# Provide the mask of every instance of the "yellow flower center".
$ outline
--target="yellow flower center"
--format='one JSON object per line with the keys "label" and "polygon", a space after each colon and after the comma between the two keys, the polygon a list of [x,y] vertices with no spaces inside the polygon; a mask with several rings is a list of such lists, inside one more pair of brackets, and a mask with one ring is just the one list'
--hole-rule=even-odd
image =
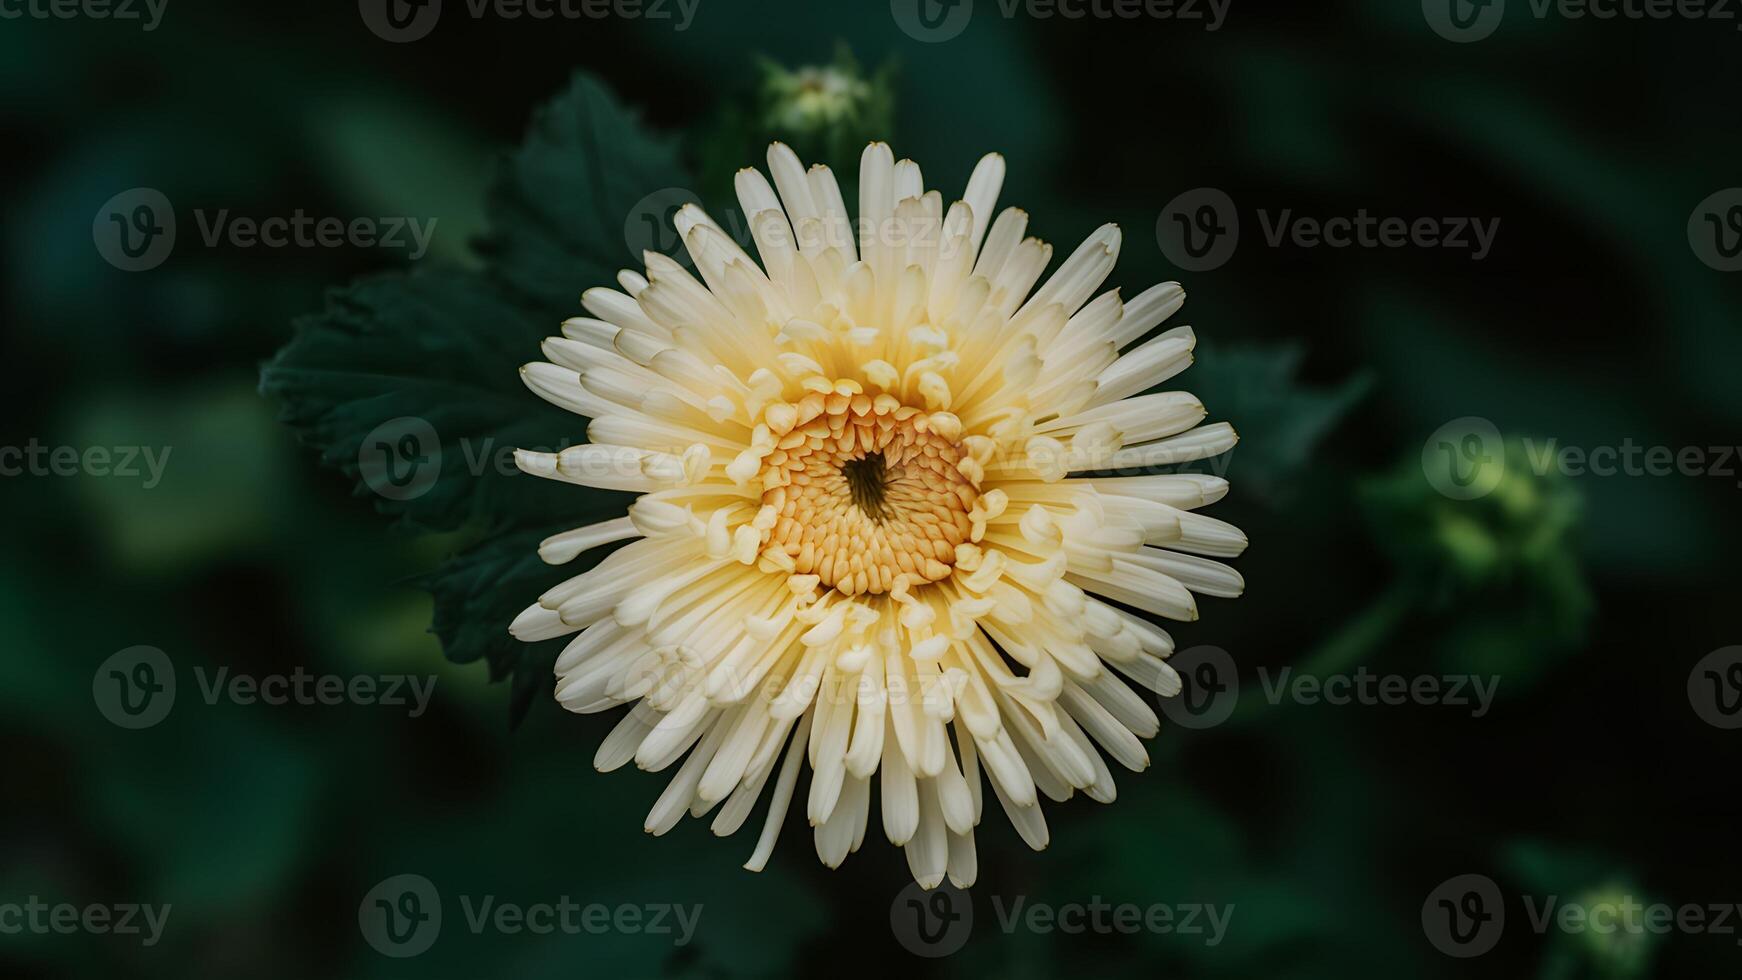
{"label": "yellow flower center", "polygon": [[956,440],[961,424],[949,413],[925,413],[888,395],[811,394],[795,405],[776,403],[764,416],[779,442],[762,463],[763,502],[777,514],[762,547],[777,547],[793,558],[797,574],[816,574],[821,584],[848,595],[888,593],[904,575],[911,585],[939,581],[950,576],[958,545],[969,541],[972,523],[969,515],[980,493],[960,465],[968,455]]}

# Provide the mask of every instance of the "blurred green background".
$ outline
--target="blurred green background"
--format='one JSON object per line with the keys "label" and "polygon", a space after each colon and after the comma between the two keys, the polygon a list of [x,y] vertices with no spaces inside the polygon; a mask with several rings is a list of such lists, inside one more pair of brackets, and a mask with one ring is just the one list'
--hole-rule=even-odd
{"label": "blurred green background", "polygon": [[[930,44],[903,33],[889,4],[700,1],[692,21],[475,19],[455,0],[427,38],[388,44],[353,4],[245,5],[171,0],[154,31],[122,20],[0,19],[0,124],[5,128],[0,445],[171,447],[161,482],[89,475],[0,477],[7,518],[0,575],[0,736],[8,750],[0,903],[171,903],[161,943],[116,935],[0,933],[0,972],[17,977],[799,977],[850,974],[1231,977],[1682,977],[1734,975],[1742,956],[1734,935],[1607,937],[1531,929],[1520,897],[1618,895],[1675,905],[1742,902],[1734,785],[1742,741],[1690,707],[1688,673],[1706,653],[1735,642],[1737,476],[1536,476],[1521,445],[1717,447],[1742,442],[1742,276],[1713,271],[1689,247],[1689,215],[1711,193],[1740,184],[1742,38],[1731,22],[1539,18],[1517,1],[1491,38],[1460,45],[1437,36],[1415,2],[1231,5],[1224,22],[1007,17],[985,0],[958,38]],[[422,576],[509,531],[503,515],[468,496],[436,518],[383,504],[276,419],[297,406],[260,389],[262,367],[352,279],[419,266],[421,278],[517,277],[526,323],[473,322],[506,361],[504,411],[548,419],[511,374],[600,274],[522,260],[542,222],[669,187],[663,172],[616,170],[612,187],[553,200],[501,158],[581,71],[671,139],[688,188],[713,205],[774,136],[849,173],[867,132],[886,137],[950,195],[988,149],[1011,164],[1002,201],[1028,210],[1033,233],[1067,249],[1105,219],[1126,229],[1117,285],[1182,280],[1203,353],[1181,382],[1245,437],[1224,464],[1234,492],[1211,512],[1248,531],[1247,594],[1172,630],[1181,648],[1213,643],[1240,664],[1241,710],[1215,728],[1163,725],[1147,773],[1122,775],[1118,803],[1049,806],[1053,847],[1030,854],[993,810],[982,825],[973,935],[952,957],[915,959],[891,933],[891,907],[909,872],[876,831],[839,872],[820,867],[796,813],[767,872],[742,872],[754,830],[718,841],[694,820],[655,840],[640,825],[667,777],[590,766],[611,717],[565,715],[538,690],[543,664],[496,684],[484,664],[445,659]],[[1255,214],[1350,215],[1500,218],[1493,251],[1479,262],[1454,249],[1269,247]],[[457,897],[513,902],[702,903],[696,936],[472,934]],[[429,255],[379,248],[207,248],[193,214],[435,217]],[[1500,677],[1494,707],[1266,705],[1259,680],[1290,664],[1303,671]],[[195,671],[436,677],[429,709],[202,702]],[[1038,903],[1233,904],[1228,936],[1001,932],[992,896]],[[430,953],[392,960],[364,942],[358,904],[376,883],[403,872],[426,876],[445,896],[446,925]],[[1240,205],[1242,243],[1219,269],[1187,273],[1170,267],[1154,232],[1169,200],[1196,187],[1218,187]],[[175,203],[180,238],[168,261],[144,273],[117,270],[93,246],[93,217],[117,193],[155,187]],[[1505,936],[1480,960],[1446,957],[1423,934],[1422,903],[1440,882],[1485,874],[1508,896]],[[181,689],[170,717],[138,732],[109,723],[93,701],[93,678],[111,654],[143,643],[168,653]],[[1436,494],[1420,461],[1430,433],[1474,415],[1512,440],[1500,489],[1472,502]],[[858,80],[846,118],[806,113],[812,83],[778,68],[831,64]],[[454,646],[505,669],[501,621],[481,608]],[[500,580],[514,609],[535,595],[504,564]],[[408,378],[435,356],[411,345],[397,367]]]}

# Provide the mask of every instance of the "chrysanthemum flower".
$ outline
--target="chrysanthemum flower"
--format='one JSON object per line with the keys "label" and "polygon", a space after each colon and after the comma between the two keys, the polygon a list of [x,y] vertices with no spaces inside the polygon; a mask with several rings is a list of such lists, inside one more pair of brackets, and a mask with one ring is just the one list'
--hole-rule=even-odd
{"label": "chrysanthemum flower", "polygon": [[1194,593],[1234,597],[1244,585],[1235,571],[1205,556],[1235,556],[1246,544],[1238,528],[1192,511],[1225,495],[1224,479],[1152,469],[1224,453],[1237,437],[1187,392],[1144,393],[1190,365],[1195,337],[1182,326],[1131,347],[1183,304],[1180,286],[1163,283],[1124,303],[1116,290],[1094,295],[1113,268],[1122,238],[1114,225],[1101,227],[1035,290],[1053,249],[1026,234],[1027,214],[1013,207],[990,219],[1006,165],[988,154],[948,210],[916,166],[875,142],[862,154],[856,227],[832,174],[775,143],[767,157],[774,183],[748,168],[735,181],[759,261],[695,206],[674,217],[697,274],[661,253],[582,297],[590,317],[569,319],[523,376],[538,395],[589,418],[587,446],[516,456],[526,473],[639,495],[624,517],[550,537],[539,553],[555,564],[607,543],[634,540],[540,597],[511,627],[528,642],[577,633],[555,663],[559,703],[582,714],[633,706],[597,751],[598,769],[679,767],[645,824],[662,835],[688,810],[723,836],[738,830],[771,782],[773,799],[749,868],[765,865],[806,765],[811,770],[804,805],[821,859],[834,868],[864,840],[876,781],[883,829],[923,886],[973,883],[984,783],[1030,847],[1049,841],[1038,797],[1114,799],[1114,780],[1102,755],[1140,771],[1159,719],[1133,684],[1165,696],[1179,691],[1170,636],[1140,614],[1195,620]]}

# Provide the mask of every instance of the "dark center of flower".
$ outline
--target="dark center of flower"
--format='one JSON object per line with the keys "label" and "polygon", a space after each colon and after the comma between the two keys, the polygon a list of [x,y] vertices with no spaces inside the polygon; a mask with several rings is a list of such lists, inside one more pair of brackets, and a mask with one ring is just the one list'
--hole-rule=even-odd
{"label": "dark center of flower", "polygon": [[847,482],[853,502],[860,511],[874,521],[882,522],[885,518],[885,494],[887,486],[887,473],[884,455],[880,452],[873,452],[858,458],[845,461],[841,466],[841,471]]}

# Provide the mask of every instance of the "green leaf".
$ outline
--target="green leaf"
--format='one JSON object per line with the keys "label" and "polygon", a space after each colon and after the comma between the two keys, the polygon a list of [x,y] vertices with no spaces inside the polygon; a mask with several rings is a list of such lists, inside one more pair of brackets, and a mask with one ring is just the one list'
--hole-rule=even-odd
{"label": "green leaf", "polygon": [[[513,448],[554,448],[583,441],[584,422],[527,392],[518,376],[519,365],[538,356],[538,341],[549,332],[541,321],[509,303],[472,274],[421,272],[366,280],[331,295],[326,312],[298,321],[296,337],[262,370],[262,392],[280,399],[282,418],[331,465],[357,481],[357,494],[375,496],[377,509],[425,530],[453,530],[475,520],[500,527],[572,513],[584,491],[523,475],[512,467]],[[440,450],[423,447],[400,460],[408,467],[432,467],[433,483],[413,482],[400,492],[362,475],[363,452],[381,452],[379,440],[394,443],[407,427],[387,425],[398,418],[426,423]]]}
{"label": "green leaf", "polygon": [[503,283],[559,316],[578,315],[579,294],[593,286],[611,286],[620,268],[642,265],[639,245],[650,232],[632,236],[626,232],[649,220],[666,221],[665,210],[649,211],[644,199],[665,188],[693,188],[695,184],[680,165],[676,138],[657,137],[644,130],[636,113],[617,102],[604,86],[588,76],[578,76],[564,95],[536,113],[523,146],[502,160],[490,200],[492,233],[479,245]]}
{"label": "green leaf", "polygon": [[1330,389],[1307,388],[1294,378],[1302,353],[1297,346],[1206,348],[1200,344],[1198,361],[1182,379],[1182,386],[1197,395],[1214,418],[1231,421],[1241,438],[1227,461],[1230,479],[1237,481],[1242,495],[1250,492],[1272,504],[1285,502],[1321,439],[1369,389],[1369,379],[1358,375]]}
{"label": "green leaf", "polygon": [[563,95],[537,113],[522,148],[502,158],[489,200],[490,234],[478,245],[487,265],[480,273],[437,267],[368,279],[332,293],[324,312],[298,320],[294,339],[262,371],[261,390],[280,401],[282,419],[329,464],[355,480],[357,494],[375,497],[376,508],[412,528],[429,531],[480,530],[491,536],[422,580],[437,602],[433,627],[451,661],[488,661],[492,680],[513,677],[513,713],[516,718],[550,682],[548,667],[561,641],[527,646],[506,633],[513,616],[555,582],[580,570],[549,569],[535,555],[542,537],[622,511],[623,497],[523,475],[512,464],[514,448],[551,451],[584,441],[585,420],[548,404],[525,389],[518,372],[565,317],[580,314],[579,296],[586,288],[611,285],[619,267],[640,263],[625,230],[646,219],[644,199],[663,188],[692,186],[679,164],[675,140],[653,136],[595,80],[582,76]]}
{"label": "green leaf", "polygon": [[548,692],[552,683],[552,665],[566,638],[527,644],[510,636],[507,629],[513,618],[553,585],[594,565],[612,549],[597,548],[566,566],[545,565],[536,552],[542,538],[623,509],[624,499],[617,495],[585,494],[596,505],[596,513],[581,520],[499,534],[463,552],[418,582],[436,599],[433,627],[450,659],[460,662],[487,660],[492,681],[512,677],[510,704],[511,723],[517,724],[537,697]]}

